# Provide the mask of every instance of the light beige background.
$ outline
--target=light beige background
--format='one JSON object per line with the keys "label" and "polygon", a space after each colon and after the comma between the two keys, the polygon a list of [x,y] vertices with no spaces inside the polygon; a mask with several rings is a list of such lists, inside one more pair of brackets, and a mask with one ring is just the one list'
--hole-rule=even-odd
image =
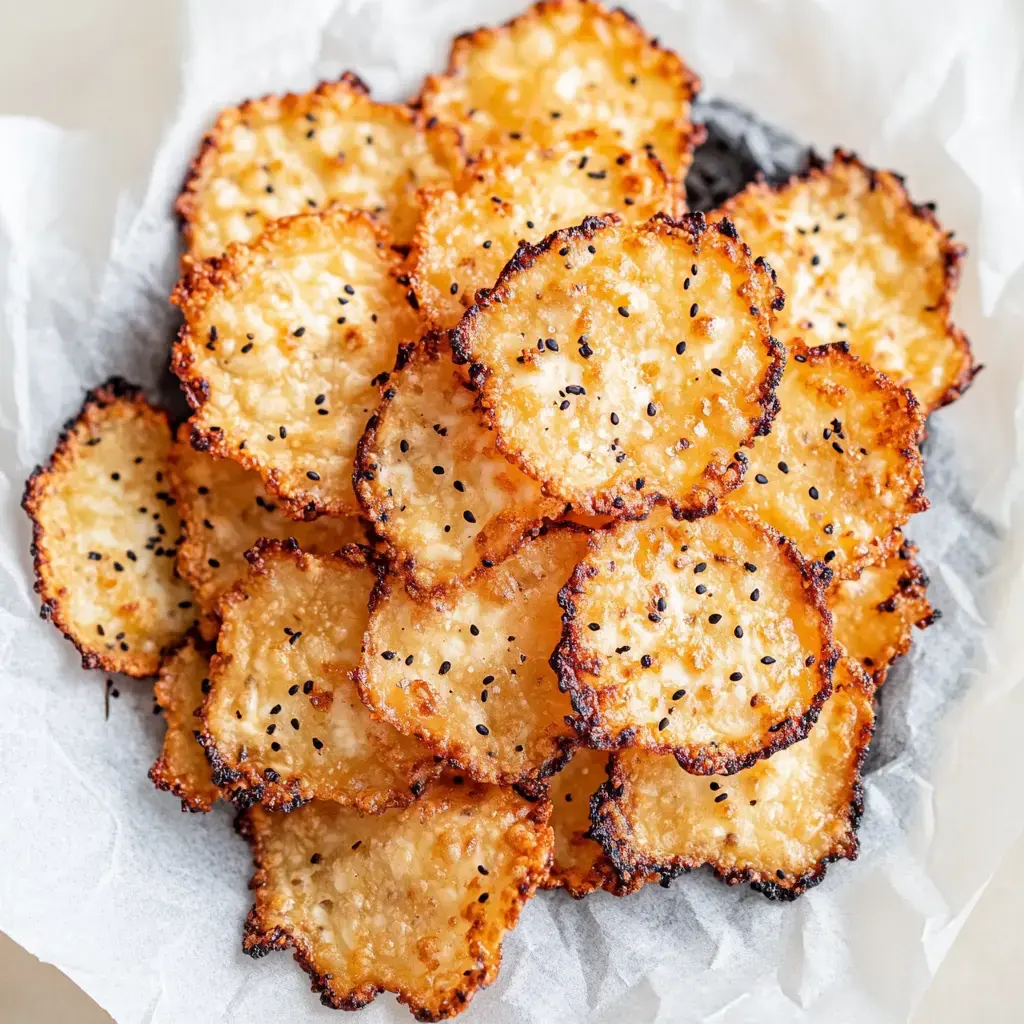
{"label": "light beige background", "polygon": [[[33,0],[29,5],[0,0],[0,114],[37,115],[67,127],[87,127],[112,117],[138,119],[138,154],[125,154],[127,161],[144,156],[154,142],[141,115],[147,108],[149,90],[159,88],[172,68],[151,51],[131,45],[144,31],[149,38],[163,23],[170,25],[170,0]],[[1020,965],[1024,963],[1024,888],[1024,840],[1022,836],[981,899],[915,1017],[915,1024],[956,1024],[973,1019],[999,1024],[1024,1020],[1024,992],[1018,980]],[[4,1024],[110,1024],[111,1018],[54,967],[42,964],[0,933],[0,1021]],[[118,61],[104,61],[103,54],[82,45],[83,38],[102,39],[109,52],[117,52]],[[110,110],[109,97],[119,96],[118,110]]]}

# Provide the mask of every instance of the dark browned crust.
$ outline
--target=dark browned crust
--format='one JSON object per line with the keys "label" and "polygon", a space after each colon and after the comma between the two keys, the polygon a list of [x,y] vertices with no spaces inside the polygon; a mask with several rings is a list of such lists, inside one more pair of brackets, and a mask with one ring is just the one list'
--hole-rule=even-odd
{"label": "dark browned crust", "polygon": [[[314,794],[304,792],[302,776],[281,777],[275,772],[272,782],[252,763],[229,755],[217,745],[206,724],[206,717],[213,691],[205,697],[201,719],[203,726],[197,738],[204,749],[212,770],[213,781],[240,811],[257,803],[270,810],[289,812],[316,798]],[[218,612],[220,620],[230,608],[248,601],[247,588],[251,577],[265,576],[268,572],[268,556],[285,555],[300,568],[310,556],[304,554],[296,541],[261,538],[245,555],[250,567],[249,576],[240,580],[221,599]],[[435,770],[419,773],[411,779],[408,794],[393,793],[389,798],[352,801],[351,806],[368,813],[377,813],[392,807],[403,807],[413,802],[440,770],[440,759],[436,759]],[[333,554],[315,556],[319,561],[332,560],[353,568],[370,568],[379,573],[379,563],[371,549],[356,545],[348,545]],[[211,677],[230,660],[230,655],[215,653],[211,659]]]}
{"label": "dark browned crust", "polygon": [[[551,488],[526,454],[511,449],[502,436],[486,394],[492,371],[474,358],[473,336],[480,313],[492,305],[500,305],[508,299],[507,282],[518,274],[530,269],[540,257],[553,248],[578,239],[590,240],[599,232],[621,221],[614,215],[585,218],[579,225],[557,230],[538,243],[521,242],[491,289],[477,291],[476,300],[448,335],[455,364],[468,365],[470,383],[479,391],[478,406],[493,428],[497,448],[526,474],[540,481],[545,495]],[[703,473],[708,485],[700,499],[692,495],[686,503],[652,488],[641,492],[631,489],[558,495],[587,511],[624,519],[644,517],[659,502],[668,502],[676,519],[692,520],[717,513],[720,499],[741,483],[749,459],[738,449],[722,473],[715,473],[708,469]],[[752,259],[749,248],[739,240],[732,222],[724,219],[709,225],[702,213],[686,213],[678,219],[659,212],[646,223],[663,226],[670,235],[681,234],[699,251],[701,238],[710,231],[720,235],[749,263],[752,271],[769,274],[774,289],[773,310],[783,309],[785,295],[777,285],[775,272],[763,258]],[[770,334],[764,341],[770,361],[757,392],[761,413],[751,419],[748,434],[737,442],[737,447],[752,447],[756,437],[768,434],[780,407],[775,391],[781,381],[786,361],[786,348]]]}
{"label": "dark browned crust", "polygon": [[[142,388],[116,375],[87,392],[78,413],[64,423],[55,448],[45,465],[37,465],[27,480],[20,504],[31,520],[33,537],[30,549],[35,574],[34,591],[42,597],[40,617],[51,622],[74,646],[80,655],[82,668],[118,672],[138,678],[145,678],[153,673],[133,669],[122,659],[112,660],[106,650],[89,648],[73,635],[63,609],[62,592],[49,592],[45,577],[50,562],[45,549],[43,528],[39,520],[39,506],[45,495],[47,481],[59,462],[72,454],[72,433],[77,426],[87,424],[94,414],[117,402],[128,402],[164,420],[170,433],[169,416],[164,408],[152,405],[147,399]],[[161,657],[169,652],[161,650]]]}
{"label": "dark browned crust", "polygon": [[[588,8],[596,15],[632,29],[640,43],[660,53],[665,58],[676,62],[680,88],[685,93],[684,102],[692,104],[702,87],[702,80],[673,50],[662,45],[658,39],[647,34],[636,17],[620,5],[610,9],[596,0],[539,0],[524,12],[495,27],[482,26],[459,34],[453,38],[445,71],[441,75],[427,75],[419,92],[410,102],[411,107],[422,110],[424,94],[435,87],[441,78],[456,78],[461,74],[467,62],[466,53],[492,36],[513,31],[520,23],[544,18],[549,12],[574,6]],[[682,180],[691,162],[694,150],[706,139],[706,128],[688,119],[680,124],[680,145],[679,154],[682,164],[682,174],[678,182],[679,198],[685,200],[685,187]]]}
{"label": "dark browned crust", "polygon": [[[829,864],[845,859],[852,861],[857,859],[859,852],[858,832],[865,808],[862,771],[874,730],[874,715],[864,726],[860,733],[849,812],[849,826],[845,845],[820,859],[812,868],[786,886],[751,869],[737,870],[723,870],[716,865],[684,857],[673,857],[661,862],[633,854],[630,837],[618,833],[606,810],[621,799],[624,793],[624,784],[618,755],[612,755],[608,768],[609,780],[601,786],[591,801],[591,837],[600,843],[618,875],[620,884],[634,891],[658,875],[662,887],[668,887],[672,880],[695,869],[709,866],[717,879],[731,886],[747,884],[771,901],[791,902],[823,881]],[[863,672],[855,681],[870,694],[875,690]]]}
{"label": "dark browned crust", "polygon": [[[872,190],[878,187],[888,187],[909,215],[924,222],[942,236],[941,246],[944,265],[944,285],[942,294],[935,308],[940,311],[948,334],[963,355],[963,364],[960,372],[934,406],[924,410],[926,415],[957,400],[968,388],[984,366],[976,362],[970,342],[965,333],[951,321],[951,309],[959,284],[962,262],[967,254],[967,246],[954,240],[954,233],[945,229],[936,216],[936,203],[914,203],[906,189],[904,176],[896,172],[878,169],[864,163],[855,152],[837,147],[830,162],[812,154],[807,170],[775,185],[769,185],[761,176],[743,191],[740,196],[754,192],[765,194],[779,194],[794,186],[827,177],[830,167],[840,164],[857,168],[867,176]],[[720,213],[728,217],[740,197],[734,197],[721,206]]]}
{"label": "dark browned crust", "polygon": [[[171,294],[170,301],[181,309],[185,318],[173,347],[170,368],[179,381],[191,408],[198,412],[209,398],[209,383],[195,367],[196,353],[205,343],[193,333],[190,321],[201,316],[207,304],[219,289],[226,287],[254,261],[272,251],[279,236],[286,236],[294,223],[305,220],[364,221],[376,235],[377,249],[390,249],[390,236],[371,216],[363,211],[335,207],[316,213],[298,214],[272,221],[264,232],[249,243],[231,243],[223,255],[196,263],[187,268]],[[293,519],[310,521],[322,515],[348,515],[357,510],[339,502],[326,502],[310,494],[291,496],[282,493],[280,473],[249,455],[248,451],[226,443],[223,432],[212,428],[204,429],[195,424],[193,416],[190,443],[197,451],[208,452],[217,457],[232,459],[244,467],[260,474],[268,491],[274,494],[283,513]]]}
{"label": "dark browned crust", "polygon": [[[808,562],[793,544],[768,525],[760,524],[799,572],[804,590],[820,619],[822,644],[814,665],[821,683],[803,716],[784,719],[769,728],[771,740],[760,749],[741,755],[728,756],[718,749],[647,745],[638,743],[635,729],[627,729],[615,736],[603,724],[596,691],[585,681],[585,677],[600,675],[600,659],[586,655],[585,631],[576,622],[576,600],[597,572],[585,561],[577,565],[557,598],[563,610],[563,637],[551,656],[550,663],[558,678],[560,689],[569,693],[575,713],[572,723],[586,745],[611,751],[640,745],[653,751],[673,755],[684,770],[694,775],[732,775],[804,739],[816,723],[822,708],[832,693],[832,672],[842,653],[834,641],[832,618],[827,606],[825,594],[833,573],[823,562]],[[611,524],[608,529],[614,530],[618,524]]]}
{"label": "dark browned crust", "polygon": [[[546,796],[544,781],[562,770],[571,759],[579,744],[573,736],[556,737],[556,751],[533,772],[514,776],[502,774],[496,782],[492,779],[479,779],[471,763],[460,759],[459,746],[448,746],[414,731],[410,733],[448,766],[463,771],[476,782],[514,787],[525,799],[536,800]],[[451,590],[468,588],[481,579],[495,575],[501,567],[499,563],[493,566],[478,566],[457,584],[438,584],[429,588],[418,588],[403,577],[397,577],[381,571],[369,599],[369,610],[371,617],[390,594],[394,584],[405,585],[407,592],[419,601],[442,600]],[[523,535],[517,547],[506,556],[510,559],[527,543],[553,532],[588,534],[594,533],[589,527],[570,521],[546,522]],[[370,699],[364,667],[361,663],[354,675],[360,697],[376,718],[386,722],[402,732],[398,717],[387,708],[377,708]]]}
{"label": "dark browned crust", "polygon": [[[259,909],[259,891],[267,885],[267,873],[262,863],[263,851],[259,838],[249,821],[248,815],[243,812],[236,819],[236,830],[250,844],[255,870],[248,887],[257,893],[256,901],[247,916],[244,927],[242,949],[253,958],[258,960],[269,953],[292,948],[294,959],[311,979],[311,991],[318,994],[323,1005],[332,1009],[358,1010],[372,1003],[386,989],[373,985],[366,985],[344,993],[339,992],[332,986],[332,975],[321,973],[315,966],[310,945],[304,938],[277,927],[270,928],[263,922]],[[500,965],[500,948],[495,963],[482,965],[466,973],[464,985],[451,996],[441,1000],[436,1012],[415,1002],[403,992],[395,992],[398,1001],[406,1005],[416,1021],[435,1022],[456,1016],[466,1008],[478,991],[489,986],[496,979]],[[506,917],[506,931],[514,928],[522,908],[548,875],[549,864],[542,870],[531,870],[518,889],[519,898]],[[547,825],[552,806],[544,799],[535,803],[528,820],[539,826]],[[479,931],[478,922],[470,926],[468,937],[472,949],[477,943],[474,933]]]}

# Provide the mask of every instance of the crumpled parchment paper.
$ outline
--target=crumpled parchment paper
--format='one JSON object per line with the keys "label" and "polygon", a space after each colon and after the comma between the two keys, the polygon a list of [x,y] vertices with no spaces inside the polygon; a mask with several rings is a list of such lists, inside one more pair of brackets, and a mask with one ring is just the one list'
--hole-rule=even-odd
{"label": "crumpled parchment paper", "polygon": [[[633,12],[704,77],[706,98],[727,97],[823,153],[838,143],[906,174],[914,197],[938,200],[940,216],[972,249],[955,310],[987,368],[963,401],[933,417],[926,449],[930,510],[910,524],[944,618],[918,641],[884,686],[880,726],[871,756],[860,860],[831,867],[825,883],[792,905],[773,904],[746,889],[728,890],[703,871],[620,902],[602,893],[577,904],[557,892],[534,899],[505,945],[501,979],[475,1000],[465,1019],[492,1022],[885,1022],[906,1020],[998,862],[1024,826],[1017,767],[1024,703],[1018,637],[1024,610],[1024,516],[1021,509],[1024,332],[1024,98],[1018,71],[1024,55],[1024,14],[1008,0],[861,0],[632,0]],[[116,679],[121,695],[104,719],[104,676],[81,672],[74,649],[39,619],[31,584],[28,523],[17,506],[24,478],[50,451],[61,422],[77,408],[84,389],[115,372],[167,390],[164,367],[176,320],[165,299],[176,277],[177,234],[170,207],[188,160],[217,107],[247,95],[302,87],[354,67],[384,98],[411,95],[423,73],[441,66],[453,33],[517,13],[523,0],[225,0],[197,0],[135,24],[129,41],[83,36],[96,61],[127,69],[107,111],[76,133],[35,119],[0,117],[0,859],[0,927],[38,956],[59,966],[123,1024],[328,1020],[287,954],[252,962],[240,953],[240,928],[250,902],[248,854],[223,807],[207,817],[184,815],[145,778],[163,730],[147,684]],[[758,162],[783,173],[802,150],[709,102],[703,109]],[[361,1020],[409,1020],[390,996],[382,996]]]}

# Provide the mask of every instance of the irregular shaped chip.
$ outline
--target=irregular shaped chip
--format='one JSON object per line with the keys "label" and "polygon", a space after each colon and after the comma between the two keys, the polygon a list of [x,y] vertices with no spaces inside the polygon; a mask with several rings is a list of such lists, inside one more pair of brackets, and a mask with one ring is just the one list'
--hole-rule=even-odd
{"label": "irregular shaped chip", "polygon": [[475,299],[476,290],[492,286],[522,240],[537,243],[553,230],[577,224],[590,214],[616,213],[631,221],[644,221],[657,212],[678,213],[684,212],[657,158],[647,151],[632,155],[596,132],[580,132],[547,148],[525,148],[513,154],[502,151],[488,154],[472,165],[452,188],[428,190],[410,254],[412,285],[422,308],[438,328],[452,328]]}
{"label": "irregular shaped chip", "polygon": [[579,899],[600,888],[617,891],[615,870],[599,844],[589,837],[590,823],[590,800],[607,779],[606,768],[609,758],[608,752],[580,747],[569,763],[551,778],[549,792],[552,808],[551,822],[554,833],[554,860],[545,888],[563,888],[575,899]]}
{"label": "irregular shaped chip", "polygon": [[172,446],[169,462],[171,484],[184,527],[184,540],[178,550],[178,569],[191,585],[205,618],[200,624],[208,639],[214,639],[219,626],[218,609],[219,600],[249,569],[243,554],[262,537],[283,540],[294,538],[305,553],[330,553],[350,543],[366,542],[366,526],[358,517],[323,517],[307,522],[298,522],[283,515],[257,472],[245,469],[230,459],[220,459],[193,449],[188,441],[190,429],[186,423],[179,431],[177,442]]}
{"label": "irregular shaped chip", "polygon": [[179,644],[194,619],[192,593],[175,571],[176,548],[181,542],[181,523],[166,478],[170,431],[166,412],[149,404],[140,389],[116,377],[88,393],[76,419],[68,422],[46,467],[37,467],[27,483],[21,505],[32,519],[36,590],[43,599],[41,611],[80,651],[83,668],[101,668],[139,678],[156,674],[163,652]]}
{"label": "irregular shaped chip", "polygon": [[596,219],[553,234],[537,246],[522,245],[491,291],[470,309],[450,335],[457,360],[471,363],[471,376],[506,455],[545,485],[546,492],[573,503],[578,511],[640,515],[662,496],[678,514],[692,516],[714,511],[720,498],[741,480],[745,459],[735,448],[768,429],[777,407],[774,391],[784,363],[784,351],[770,335],[771,310],[782,302],[770,268],[753,260],[726,223],[707,226],[700,214],[674,220],[659,215],[643,225],[620,226]]}
{"label": "irregular shaped chip", "polygon": [[546,660],[558,641],[560,630],[557,594],[587,547],[588,532],[576,526],[550,526],[499,565],[481,570],[461,585],[435,589],[418,602],[393,579],[381,579],[374,593],[358,680],[361,697],[376,715],[465,770],[476,780],[506,785],[534,783],[557,771],[571,753],[576,735],[565,720],[573,709]]}
{"label": "irregular shaped chip", "polygon": [[497,976],[503,934],[515,927],[522,907],[547,875],[551,852],[550,803],[529,803],[509,790],[450,782],[436,785],[411,807],[368,817],[332,803],[317,801],[285,816],[252,807],[241,825],[253,848],[255,904],[246,921],[244,950],[256,958],[290,946],[327,1006],[351,1010],[364,1007],[383,991],[394,992],[419,1020],[438,1020],[456,1015]]}
{"label": "irregular shaped chip", "polygon": [[610,10],[590,0],[552,0],[538,3],[503,27],[481,29],[455,38],[445,74],[428,77],[418,100],[425,113],[460,128],[469,154],[522,139],[544,147],[580,129],[597,129],[609,134],[624,150],[654,149],[674,179],[681,182],[703,133],[690,123],[690,107],[701,81],[674,53],[661,47],[623,10]]}
{"label": "irregular shaped chip", "polygon": [[951,321],[950,312],[965,248],[939,225],[932,205],[914,205],[899,176],[867,167],[852,154],[837,149],[832,161],[777,189],[758,181],[723,206],[720,212],[733,219],[744,240],[775,269],[786,294],[786,305],[775,330],[784,343],[847,342],[854,354],[914,393],[926,413],[959,397],[977,373],[967,338]]}
{"label": "irregular shaped chip", "polygon": [[782,407],[769,436],[756,441],[743,482],[728,498],[730,504],[756,514],[796,544],[806,558],[826,561],[838,578],[850,578],[899,544],[898,530],[912,514],[928,508],[918,444],[924,426],[920,410],[912,394],[852,355],[845,345],[829,345],[794,351],[778,393]]}
{"label": "irregular shaped chip", "polygon": [[927,599],[928,577],[916,560],[917,547],[905,539],[898,550],[880,562],[865,568],[857,579],[836,582],[826,594],[833,617],[835,637],[849,656],[869,674],[877,687],[884,682],[890,665],[910,649],[912,627],[922,629],[932,624],[940,615]]}
{"label": "irregular shaped chip", "polygon": [[233,787],[238,803],[259,801],[271,809],[290,809],[314,798],[332,800],[372,813],[411,802],[440,770],[439,761],[420,745],[384,723],[374,721],[360,700],[353,679],[368,618],[368,600],[377,575],[362,551],[352,546],[332,556],[302,554],[294,543],[263,540],[250,552],[251,571],[221,602],[222,625],[212,666],[212,685],[203,708],[204,741],[217,783]]}
{"label": "irregular shaped chip", "polygon": [[566,503],[543,497],[540,485],[502,457],[493,435],[474,408],[474,395],[452,363],[445,336],[430,333],[417,345],[404,348],[399,358],[400,369],[390,379],[386,395],[359,443],[354,487],[365,513],[391,548],[393,561],[417,588],[429,588],[458,579],[482,565],[498,563],[513,551],[526,533],[539,527],[545,517],[557,518]]}
{"label": "irregular shaped chip", "polygon": [[208,812],[221,793],[212,780],[212,772],[199,739],[201,724],[199,716],[206,692],[210,685],[210,669],[208,656],[190,639],[162,663],[155,687],[155,701],[162,709],[167,726],[161,752],[149,771],[149,776],[158,789],[171,792],[181,800],[183,811]]}
{"label": "irregular shaped chip", "polygon": [[198,265],[179,282],[172,297],[186,317],[171,363],[194,409],[192,445],[260,472],[285,513],[294,518],[314,518],[319,514],[350,515],[358,512],[351,480],[356,444],[379,399],[378,385],[394,365],[398,344],[419,335],[419,321],[398,279],[399,261],[383,232],[363,213],[336,209],[319,215],[305,215],[278,221],[248,247],[233,246],[222,260]]}
{"label": "irregular shaped chip", "polygon": [[397,244],[408,244],[418,217],[415,190],[427,184],[446,184],[463,164],[458,130],[438,124],[426,125],[422,115],[403,105],[373,102],[363,81],[348,71],[338,81],[324,82],[308,93],[265,96],[222,111],[210,133],[205,136],[174,208],[183,222],[189,256],[197,260],[221,255],[231,242],[251,242],[274,220],[338,203],[373,214],[388,227]]}
{"label": "irregular shaped chip", "polygon": [[737,774],[709,779],[683,772],[672,758],[632,749],[613,756],[610,778],[593,807],[593,829],[626,884],[655,873],[664,881],[705,864],[730,885],[747,883],[770,899],[792,900],[821,881],[828,864],[839,859],[855,859],[858,852],[857,828],[863,809],[861,770],[873,730],[872,687],[855,666],[843,659],[836,669],[836,688],[808,738]]}
{"label": "irregular shaped chip", "polygon": [[553,659],[562,686],[571,692],[578,728],[589,744],[606,749],[635,746],[674,754],[685,770],[701,775],[733,773],[805,737],[831,691],[831,670],[837,656],[823,590],[830,574],[806,563],[792,546],[755,518],[730,509],[696,522],[677,522],[662,507],[646,521],[621,523],[597,536],[592,548],[558,598],[565,611],[563,637]]}

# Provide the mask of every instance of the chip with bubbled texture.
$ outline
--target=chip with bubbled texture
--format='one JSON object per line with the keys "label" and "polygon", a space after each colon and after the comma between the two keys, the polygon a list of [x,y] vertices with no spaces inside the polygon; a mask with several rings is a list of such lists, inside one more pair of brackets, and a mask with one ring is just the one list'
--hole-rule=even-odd
{"label": "chip with bubbled texture", "polygon": [[778,392],[782,407],[769,436],[758,439],[752,450],[743,483],[728,496],[727,503],[758,515],[794,543],[807,558],[826,562],[838,578],[852,578],[863,568],[899,546],[899,529],[913,514],[927,509],[919,442],[924,427],[920,409],[912,394],[852,355],[844,345],[834,344],[809,349],[791,348],[789,363]]}
{"label": "chip with bubbled texture", "polygon": [[581,222],[587,215],[615,213],[632,222],[648,220],[656,212],[683,213],[683,206],[657,158],[649,152],[629,153],[596,132],[586,130],[545,148],[525,147],[512,153],[502,150],[488,152],[449,188],[427,189],[410,254],[410,277],[422,309],[435,327],[448,329],[455,325],[480,289],[492,286],[521,241],[540,242],[549,232]]}
{"label": "chip with bubbled texture", "polygon": [[365,551],[353,546],[332,555],[307,555],[289,542],[263,540],[250,553],[251,570],[221,602],[222,624],[211,668],[211,686],[203,707],[203,743],[216,770],[214,780],[231,788],[237,803],[260,801],[271,809],[289,809],[315,798],[332,800],[371,813],[411,802],[440,770],[439,761],[422,745],[372,717],[359,698],[354,679],[368,617],[368,600],[377,575]]}
{"label": "chip with bubbled texture", "polygon": [[438,783],[410,807],[368,817],[333,803],[317,801],[284,816],[254,806],[242,820],[241,829],[253,848],[255,904],[245,924],[244,950],[255,957],[290,947],[325,1004],[338,1009],[358,1010],[384,991],[394,992],[419,1020],[434,1021],[454,1016],[497,977],[503,936],[516,925],[521,909],[547,875],[552,845],[548,801],[530,803],[509,790],[452,780]]}
{"label": "chip with bubbled texture", "polygon": [[28,481],[21,504],[32,519],[36,590],[43,600],[41,612],[78,648],[84,668],[100,668],[140,678],[156,674],[164,652],[178,645],[195,618],[191,589],[177,574],[174,555],[181,540],[181,523],[167,482],[167,462],[171,436],[166,412],[149,404],[141,390],[116,377],[88,393],[76,419],[68,422],[46,466],[37,468]]}
{"label": "chip with bubbled texture", "polygon": [[772,265],[787,296],[775,330],[785,345],[848,342],[853,353],[897,383],[911,388],[926,414],[960,396],[977,371],[966,336],[951,321],[951,310],[965,249],[938,223],[932,207],[913,204],[899,176],[867,167],[852,154],[838,149],[830,162],[777,188],[756,181],[718,211],[733,220],[745,241]]}
{"label": "chip with bubbled texture", "polygon": [[784,363],[784,352],[770,333],[773,310],[783,301],[769,266],[754,260],[726,222],[708,226],[700,214],[676,220],[660,215],[641,225],[620,225],[590,217],[577,227],[555,232],[538,245],[522,244],[491,290],[467,312],[450,336],[456,360],[467,363],[503,452],[544,485],[546,492],[573,503],[577,511],[618,515],[641,514],[664,496],[679,516],[707,515],[741,478],[745,457],[736,448],[768,429],[777,407],[774,391]]}
{"label": "chip with bubbled texture", "polygon": [[829,570],[808,564],[793,547],[757,518],[729,509],[694,522],[676,521],[663,506],[645,521],[624,522],[598,535],[559,597],[565,613],[562,639],[553,659],[562,687],[570,692],[576,714],[575,723],[588,744],[606,749],[633,746],[674,754],[686,771],[704,775],[735,772],[805,737],[831,691],[831,670],[837,656],[824,595]]}
{"label": "chip with bubbled texture", "polygon": [[284,540],[294,538],[304,552],[315,554],[332,552],[348,544],[367,541],[366,524],[356,516],[326,516],[307,522],[293,520],[282,513],[257,472],[246,469],[230,459],[218,459],[189,445],[190,426],[183,424],[169,455],[170,483],[184,527],[184,539],[178,550],[178,570],[192,587],[203,616],[200,624],[206,638],[213,639],[219,627],[218,607],[220,599],[249,569],[244,554],[262,537]]}
{"label": "chip with bubbled texture", "polygon": [[371,611],[358,678],[361,697],[376,715],[485,783],[530,785],[558,770],[575,746],[575,733],[565,720],[573,709],[547,659],[561,635],[557,594],[585,552],[589,533],[585,528],[567,524],[547,527],[500,564],[480,570],[463,583],[435,589],[417,601],[394,578],[380,580],[371,601]]}
{"label": "chip with bubbled texture", "polygon": [[259,471],[284,512],[294,518],[315,518],[318,514],[351,515],[359,512],[352,486],[352,468],[357,442],[379,399],[379,386],[394,365],[399,343],[419,336],[419,320],[400,277],[400,260],[388,243],[388,237],[366,214],[338,209],[317,215],[302,215],[277,221],[248,246],[233,245],[222,260],[196,265],[177,285],[171,300],[182,308],[185,319],[171,363],[195,412],[191,420],[193,446]]}
{"label": "chip with bubbled texture", "polygon": [[447,183],[463,164],[458,130],[449,125],[426,125],[424,116],[404,105],[374,102],[363,82],[349,71],[337,81],[323,82],[308,93],[264,96],[223,110],[209,134],[205,136],[175,206],[183,223],[188,256],[197,260],[221,255],[231,242],[250,242],[273,221],[337,203],[375,215],[388,229],[397,244],[408,244],[418,217],[415,193],[423,185]]}
{"label": "chip with bubbled texture", "polygon": [[415,345],[404,347],[384,397],[358,445],[354,488],[365,513],[389,545],[393,564],[420,590],[445,585],[488,563],[495,564],[512,552],[528,532],[540,526],[545,517],[557,518],[566,503],[543,496],[540,485],[503,457],[496,447],[494,435],[474,407],[475,396],[451,361],[450,349],[443,334],[428,334]]}
{"label": "chip with bubbled texture", "polygon": [[893,662],[910,649],[912,630],[929,627],[940,615],[931,605],[927,596],[928,577],[916,559],[917,546],[904,539],[898,550],[877,563],[866,567],[856,579],[835,582],[826,595],[833,616],[835,639],[872,679],[877,687],[883,683]]}
{"label": "chip with bubbled texture", "polygon": [[543,0],[504,26],[480,29],[455,38],[445,73],[428,77],[418,99],[425,113],[460,128],[469,155],[524,139],[535,145],[548,145],[580,129],[600,129],[630,152],[652,147],[675,180],[681,182],[692,159],[692,150],[704,134],[690,122],[690,106],[701,80],[672,52],[660,46],[622,9],[610,10],[591,0]]}
{"label": "chip with bubbled texture", "polygon": [[873,729],[872,686],[855,665],[842,658],[836,669],[836,687],[808,738],[734,775],[707,778],[685,773],[671,757],[631,749],[614,755],[608,784],[604,786],[593,808],[593,829],[626,885],[659,874],[664,881],[705,864],[730,885],[748,883],[771,899],[792,900],[822,880],[829,862],[856,858],[858,851],[857,829],[863,809],[861,770]]}
{"label": "chip with bubbled texture", "polygon": [[194,812],[208,812],[221,792],[213,782],[211,769],[198,738],[201,727],[199,715],[210,680],[209,657],[191,636],[179,649],[165,659],[160,668],[155,688],[155,701],[162,711],[167,724],[161,751],[148,774],[158,789],[171,792],[181,800],[182,809]]}

